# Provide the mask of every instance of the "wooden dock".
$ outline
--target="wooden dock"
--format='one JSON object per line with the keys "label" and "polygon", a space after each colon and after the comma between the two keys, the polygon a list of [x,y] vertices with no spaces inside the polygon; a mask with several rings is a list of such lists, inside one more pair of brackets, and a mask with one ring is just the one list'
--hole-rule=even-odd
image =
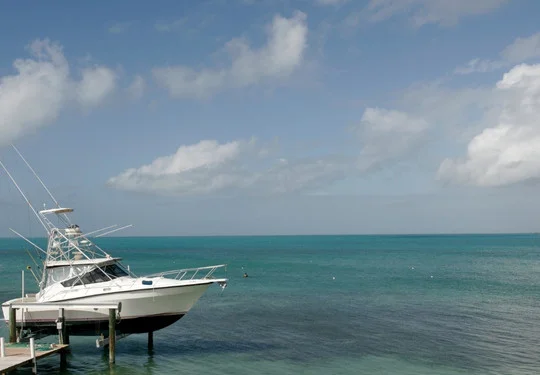
{"label": "wooden dock", "polygon": [[[37,374],[37,361],[41,359],[57,353],[60,353],[61,366],[65,365],[66,357],[66,352],[69,348],[69,338],[65,316],[65,310],[81,308],[91,308],[95,310],[99,308],[108,309],[109,314],[109,335],[106,340],[102,340],[104,345],[108,344],[109,348],[109,364],[115,364],[116,328],[117,315],[121,310],[121,303],[84,304],[56,303],[9,303],[9,343],[6,343],[4,337],[0,337],[0,374],[5,374],[24,366],[31,366],[34,374]],[[16,316],[16,310],[36,307],[43,308],[44,306],[58,308],[58,319],[50,324],[58,329],[59,344],[36,344],[34,336],[29,338],[29,344],[23,344],[17,343],[21,339],[18,334]],[[151,341],[151,335],[149,332],[149,346]]]}
{"label": "wooden dock", "polygon": [[33,366],[36,370],[36,365],[38,360],[57,353],[61,354],[62,352],[66,351],[69,345],[63,344],[52,344],[47,347],[43,347],[43,345],[38,345],[35,349],[35,358],[32,357],[31,349],[29,345],[25,347],[18,344],[14,346],[6,344],[4,349],[5,353],[5,357],[0,357],[0,374],[4,374],[17,369],[23,366]]}

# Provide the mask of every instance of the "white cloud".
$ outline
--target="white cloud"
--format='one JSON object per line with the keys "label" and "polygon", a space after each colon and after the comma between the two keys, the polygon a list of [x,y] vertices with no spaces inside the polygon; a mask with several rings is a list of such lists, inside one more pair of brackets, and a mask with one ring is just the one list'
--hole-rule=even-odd
{"label": "white cloud", "polygon": [[172,66],[163,68],[157,68],[153,70],[154,77],[158,84],[168,89],[170,95],[174,97],[191,97],[204,98],[217,91],[224,86],[228,75],[226,71],[206,70],[197,71],[191,68],[182,66]]}
{"label": "white cloud", "polygon": [[112,187],[123,190],[169,195],[184,195],[226,192],[233,190],[251,194],[280,194],[315,189],[323,184],[343,178],[347,163],[341,158],[308,159],[290,162],[282,158],[270,159],[267,154],[265,159],[261,153],[262,148],[253,141],[234,141],[221,144],[214,140],[205,140],[196,144],[180,146],[174,154],[157,158],[149,164],[136,168],[131,168],[108,180],[107,184]]}
{"label": "white cloud", "polygon": [[131,27],[132,23],[133,22],[119,22],[114,24],[108,28],[108,32],[114,34],[120,34],[125,32]]}
{"label": "white cloud", "polygon": [[371,0],[367,7],[370,19],[375,22],[386,20],[398,14],[410,14],[412,22],[419,27],[428,24],[438,24],[444,26],[450,26],[456,24],[462,17],[488,13],[497,9],[510,0],[507,0],[435,0]]}
{"label": "white cloud", "polygon": [[[357,146],[350,156],[323,155],[317,158],[297,159],[278,154],[275,147],[265,148],[253,142],[237,141],[221,144],[215,141],[205,141],[192,145],[181,146],[175,154],[159,158],[145,166],[129,169],[110,179],[108,185],[118,189],[161,194],[179,195],[221,193],[272,194],[282,194],[301,191],[320,192],[335,182],[351,177],[360,176],[364,173],[397,167],[429,150],[429,141],[433,139],[435,132],[455,139],[455,135],[467,130],[462,123],[471,124],[469,111],[488,112],[496,105],[488,89],[465,89],[459,90],[445,89],[438,84],[421,86],[414,86],[402,95],[398,106],[407,110],[391,110],[379,108],[367,108],[354,130],[357,137]],[[433,159],[434,165],[428,168],[437,168],[440,159]]]}
{"label": "white cloud", "polygon": [[105,98],[113,92],[116,87],[116,74],[109,68],[102,66],[97,66],[90,68],[86,68],[82,70],[82,80],[76,84],[76,91],[77,99],[82,106],[87,107],[93,107],[100,104]]}
{"label": "white cloud", "polygon": [[347,158],[335,156],[326,156],[321,158],[296,160],[297,161],[290,161],[283,158],[279,158],[272,167],[256,175],[250,187],[255,191],[265,192],[271,194],[283,194],[302,191],[307,192],[316,192],[317,189],[326,187],[332,183],[346,178],[350,173],[354,171],[353,164]]}
{"label": "white cloud", "polygon": [[471,60],[463,66],[457,67],[454,71],[455,74],[462,74],[462,75],[474,73],[482,73],[491,72],[502,68],[508,65],[506,62],[497,60],[484,60],[477,58]]}
{"label": "white cloud", "polygon": [[306,45],[308,31],[305,13],[297,12],[290,18],[285,18],[278,15],[274,17],[272,24],[268,28],[268,39],[266,45],[258,49],[253,49],[245,39],[233,39],[226,44],[225,48],[231,59],[230,67],[220,69],[203,69],[197,70],[183,65],[154,68],[153,73],[156,82],[167,89],[172,97],[193,97],[202,98],[207,97],[226,87],[244,87],[256,84],[266,79],[287,77],[301,65]]}
{"label": "white cloud", "polygon": [[540,31],[528,37],[522,38],[517,38],[514,42],[503,49],[498,60],[489,60],[476,58],[469,61],[466,65],[456,68],[454,72],[457,74],[484,73],[493,71],[508,67],[514,64],[528,61],[528,60],[540,58]]}
{"label": "white cloud", "polygon": [[79,82],[71,79],[69,65],[64,56],[61,46],[48,40],[35,40],[28,48],[31,55],[30,59],[16,59],[13,64],[17,74],[0,77],[0,144],[9,144],[27,133],[32,132],[56,119],[64,107],[75,98],[86,105],[96,105],[102,100],[104,94],[111,90],[111,84],[104,86],[91,81],[92,78],[102,83],[104,67],[83,71],[83,79]]}
{"label": "white cloud", "polygon": [[172,155],[157,158],[149,164],[136,168],[128,169],[119,175],[108,180],[108,185],[123,190],[178,195],[207,193],[221,190],[231,186],[236,186],[242,182],[242,176],[235,176],[235,171],[231,166],[238,158],[242,151],[243,143],[238,141],[221,144],[212,140],[206,140],[193,145],[182,146]]}
{"label": "white cloud", "polygon": [[18,74],[0,78],[0,144],[8,144],[25,133],[30,132],[45,124],[55,120],[68,94],[69,86],[69,66],[63,54],[61,46],[51,43],[47,40],[33,42],[28,48],[35,59],[16,59],[13,65]]}
{"label": "white cloud", "polygon": [[481,186],[495,186],[512,184],[540,178],[540,124],[538,120],[540,116],[540,65],[532,65],[522,64],[513,68],[497,83],[494,93],[504,99],[504,105],[499,112],[495,123],[490,127],[486,128],[472,139],[468,145],[466,158],[459,160],[449,158],[444,160],[438,171],[438,177],[443,180]]}
{"label": "white cloud", "polygon": [[502,57],[507,61],[511,63],[518,63],[526,61],[530,59],[540,57],[540,32],[539,32],[525,38],[518,38],[510,45],[505,48],[501,53]]}
{"label": "white cloud", "polygon": [[406,156],[417,149],[426,136],[429,129],[429,125],[427,121],[403,112],[396,111],[377,108],[366,108],[359,125],[356,128],[358,135],[362,144],[362,148],[358,162],[360,170],[367,170],[378,167],[387,162],[395,162]]}
{"label": "white cloud", "polygon": [[136,75],[133,80],[129,87],[127,89],[128,94],[134,99],[138,99],[142,97],[144,93],[145,87],[146,86],[145,81],[143,77],[139,75]]}
{"label": "white cloud", "polygon": [[417,118],[421,118],[425,120],[440,132],[444,132],[447,137],[453,138],[466,136],[472,131],[485,127],[484,121],[498,107],[499,97],[493,93],[491,87],[459,88],[447,88],[440,82],[435,82],[420,85],[413,85],[402,94],[399,100],[399,108]]}

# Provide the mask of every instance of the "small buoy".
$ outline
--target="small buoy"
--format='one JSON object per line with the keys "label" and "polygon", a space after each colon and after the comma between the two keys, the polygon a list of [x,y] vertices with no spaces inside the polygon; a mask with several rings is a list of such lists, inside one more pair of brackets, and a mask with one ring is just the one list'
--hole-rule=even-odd
{"label": "small buoy", "polygon": [[243,275],[244,278],[247,278],[248,276],[247,272],[246,274],[245,272]]}
{"label": "small buoy", "polygon": [[431,275],[430,278],[433,278],[433,275]]}
{"label": "small buoy", "polygon": [[335,276],[334,275],[333,280],[335,280]]}

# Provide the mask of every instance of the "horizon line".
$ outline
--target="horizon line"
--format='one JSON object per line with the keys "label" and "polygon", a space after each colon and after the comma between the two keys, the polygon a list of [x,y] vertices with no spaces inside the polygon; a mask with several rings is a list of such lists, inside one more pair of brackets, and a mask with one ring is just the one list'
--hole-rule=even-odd
{"label": "horizon line", "polygon": [[[449,236],[482,235],[531,235],[540,234],[540,231],[536,232],[521,232],[517,231],[515,232],[451,232],[413,233],[336,233],[321,233],[317,234],[313,233],[299,234],[197,234],[161,235],[142,235],[116,236],[100,237],[103,238],[160,238],[164,237],[173,238],[191,238],[195,237],[200,238],[227,237],[300,237],[323,236],[329,237],[332,236],[388,236]],[[17,236],[0,236],[0,239],[23,239]],[[47,236],[30,236],[26,238],[47,238]]]}

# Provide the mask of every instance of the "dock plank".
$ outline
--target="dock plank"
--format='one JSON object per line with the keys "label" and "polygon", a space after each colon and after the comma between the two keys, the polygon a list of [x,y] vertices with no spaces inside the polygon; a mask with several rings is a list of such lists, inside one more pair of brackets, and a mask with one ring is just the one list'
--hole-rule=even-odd
{"label": "dock plank", "polygon": [[[5,373],[26,365],[31,365],[33,360],[30,356],[30,347],[10,347],[6,345],[5,351],[6,357],[0,357],[0,373]],[[36,347],[36,362],[38,360],[60,352],[67,349],[70,345],[53,344],[51,349],[45,350],[38,350]]]}

